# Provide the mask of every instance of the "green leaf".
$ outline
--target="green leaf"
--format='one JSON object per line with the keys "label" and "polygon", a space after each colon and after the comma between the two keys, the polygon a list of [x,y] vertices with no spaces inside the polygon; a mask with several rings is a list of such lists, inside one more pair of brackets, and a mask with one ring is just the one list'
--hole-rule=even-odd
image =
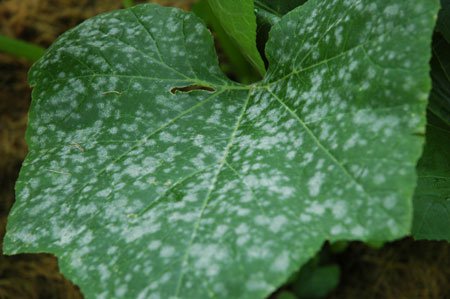
{"label": "green leaf", "polygon": [[275,1],[267,0],[254,0],[255,12],[257,17],[258,29],[257,27],[258,35],[262,25],[264,30],[270,30],[270,27],[277,23],[281,18],[284,15],[295,8],[305,3],[307,0],[273,0]]}
{"label": "green leaf", "polygon": [[439,16],[437,24],[437,30],[442,33],[443,37],[444,36],[448,43],[450,43],[450,1],[448,0],[441,0],[441,4],[442,8],[439,13]]}
{"label": "green leaf", "polygon": [[271,67],[262,82],[246,86],[229,81],[220,71],[209,32],[195,16],[176,9],[146,5],[98,16],[65,33],[30,71],[30,82],[34,87],[27,134],[29,153],[23,165],[17,185],[17,199],[9,217],[3,250],[9,254],[24,252],[49,252],[58,255],[62,272],[80,287],[87,298],[262,298],[272,292],[319,250],[324,240],[391,240],[410,233],[412,195],[416,181],[415,166],[424,141],[413,133],[424,131],[426,102],[430,86],[429,76],[430,40],[438,5],[433,1],[385,0],[381,1],[311,0],[284,17],[272,30],[266,51]]}
{"label": "green leaf", "polygon": [[431,62],[432,70],[431,74],[433,81],[433,88],[430,97],[429,109],[436,115],[440,117],[446,124],[450,125],[450,50],[450,44],[438,34],[435,35],[433,45],[433,56]]}
{"label": "green leaf", "polygon": [[[431,61],[432,70],[433,88],[430,96],[428,122],[426,133],[426,143],[423,154],[418,164],[417,169],[419,177],[414,199],[414,211],[413,236],[417,239],[442,240],[450,241],[450,159],[449,155],[450,143],[450,44],[437,32],[433,39],[433,57]],[[441,10],[440,20],[441,19],[443,10]]]}
{"label": "green leaf", "polygon": [[264,54],[265,45],[268,39],[269,34],[271,27],[279,21],[283,15],[306,2],[306,0],[254,0],[255,7],[255,11],[257,18],[257,47],[263,58],[266,63],[266,58]]}
{"label": "green leaf", "polygon": [[236,43],[225,31],[217,18],[215,18],[209,5],[207,0],[201,0],[194,5],[192,9],[194,13],[202,19],[213,31],[218,42],[219,46],[226,58],[222,60],[220,65],[224,73],[228,73],[236,78],[239,82],[246,83],[251,83],[260,79],[259,74],[247,60],[245,56],[241,52],[238,45]]}
{"label": "green leaf", "polygon": [[430,112],[428,118],[429,123],[427,127],[426,142],[423,155],[418,164],[418,183],[414,199],[414,212],[413,235],[416,239],[441,240],[445,240],[450,241],[450,158],[449,154],[450,144],[450,126]]}
{"label": "green leaf", "polygon": [[221,0],[208,0],[213,12],[221,23],[225,31],[235,40],[242,50],[242,52],[262,76],[266,73],[264,63],[256,47],[256,18],[254,12],[254,5],[253,0],[229,0],[225,1]]}

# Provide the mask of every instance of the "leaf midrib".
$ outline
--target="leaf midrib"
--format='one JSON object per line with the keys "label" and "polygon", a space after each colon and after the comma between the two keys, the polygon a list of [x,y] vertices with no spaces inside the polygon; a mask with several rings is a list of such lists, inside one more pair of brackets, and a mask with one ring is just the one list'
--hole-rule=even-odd
{"label": "leaf midrib", "polygon": [[181,286],[184,276],[185,265],[187,262],[191,248],[196,237],[199,226],[205,211],[210,201],[212,192],[213,192],[219,176],[225,163],[231,149],[234,144],[234,141],[242,120],[244,118],[245,112],[247,108],[252,94],[252,90],[249,90],[248,95],[244,103],[229,140],[225,148],[224,152],[220,161],[218,169],[215,174],[211,182],[210,186],[206,195],[198,218],[194,226],[189,243],[181,261],[181,265],[180,274],[177,284],[174,296],[177,298],[181,288]]}

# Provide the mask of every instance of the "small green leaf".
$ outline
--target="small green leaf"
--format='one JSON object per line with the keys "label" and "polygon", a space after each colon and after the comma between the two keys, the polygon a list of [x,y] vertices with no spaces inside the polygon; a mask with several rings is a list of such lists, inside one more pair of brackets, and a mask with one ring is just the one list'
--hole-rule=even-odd
{"label": "small green leaf", "polygon": [[424,141],[414,133],[424,131],[426,102],[431,85],[429,77],[430,42],[438,6],[435,1],[310,0],[281,19],[272,29],[266,51],[271,66],[262,82],[246,86],[229,81],[220,70],[210,34],[198,18],[176,9],[147,5],[102,15],[87,21],[60,37],[30,72],[30,82],[34,87],[27,134],[29,153],[23,165],[17,185],[17,199],[9,217],[3,250],[9,254],[24,252],[50,252],[58,256],[63,273],[81,287],[86,298],[262,298],[272,292],[318,251],[325,240],[391,240],[409,234],[412,215],[411,200],[416,181],[415,168]]}
{"label": "small green leaf", "polygon": [[221,0],[208,0],[213,12],[219,20],[225,30],[238,44],[247,58],[262,76],[266,73],[264,63],[256,47],[256,18],[254,12],[254,5],[253,0],[229,0],[225,1]]}

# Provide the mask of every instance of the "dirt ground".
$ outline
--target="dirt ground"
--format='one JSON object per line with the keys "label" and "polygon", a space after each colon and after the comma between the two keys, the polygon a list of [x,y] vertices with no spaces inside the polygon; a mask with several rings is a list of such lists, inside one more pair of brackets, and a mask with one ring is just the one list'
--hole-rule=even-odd
{"label": "dirt ground", "polygon": [[[330,295],[329,299],[365,298],[408,299],[441,299],[450,298],[450,246],[444,242],[416,242],[406,239],[389,244],[380,250],[371,249],[364,245],[356,242],[336,258],[342,269],[341,285]],[[27,150],[23,136],[25,131],[27,119],[27,110],[30,103],[30,90],[26,82],[27,71],[31,65],[27,62],[0,54],[0,245],[4,234],[7,214],[14,200],[14,183]],[[89,17],[104,11],[120,8],[122,1],[66,0],[0,0],[0,34],[23,39],[46,47],[63,32]],[[82,298],[79,289],[63,277],[58,271],[57,261],[52,255],[34,254],[7,256],[0,254],[0,299],[69,299]],[[186,9],[191,1],[156,1],[165,4],[175,4]]]}

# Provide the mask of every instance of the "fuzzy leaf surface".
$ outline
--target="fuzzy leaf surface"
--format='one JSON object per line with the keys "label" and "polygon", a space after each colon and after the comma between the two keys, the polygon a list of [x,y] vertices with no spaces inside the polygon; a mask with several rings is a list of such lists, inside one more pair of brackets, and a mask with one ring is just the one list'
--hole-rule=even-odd
{"label": "fuzzy leaf surface", "polygon": [[430,42],[438,6],[435,1],[384,0],[380,1],[346,0],[325,1],[311,0],[284,17],[272,29],[266,51],[270,66],[267,74],[261,82],[248,86],[239,85],[227,79],[220,71],[210,34],[196,17],[172,8],[144,5],[95,17],[63,35],[31,70],[30,81],[34,87],[27,137],[29,151],[17,183],[17,199],[10,215],[4,245],[5,253],[50,252],[58,256],[63,273],[81,287],[87,298],[263,298],[272,292],[317,251],[325,240],[390,240],[409,234],[412,214],[411,199],[416,180],[415,167],[424,140],[415,133],[424,131],[426,102],[430,86],[429,72]]}

